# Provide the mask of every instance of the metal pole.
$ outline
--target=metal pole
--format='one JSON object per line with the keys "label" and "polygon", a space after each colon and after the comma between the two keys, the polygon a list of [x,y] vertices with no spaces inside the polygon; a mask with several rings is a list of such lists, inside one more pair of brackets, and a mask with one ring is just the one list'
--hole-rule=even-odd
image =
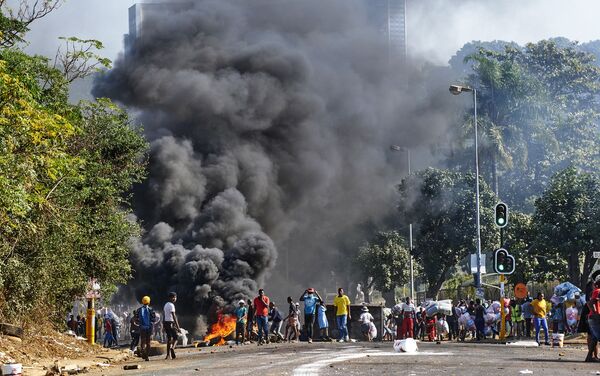
{"label": "metal pole", "polygon": [[[409,241],[410,263],[410,295],[412,300],[415,301],[414,286],[414,262],[412,253],[413,249],[413,239],[412,222],[409,226]],[[410,149],[406,148],[407,152],[408,162],[408,173],[410,177],[411,171],[411,158]]]}
{"label": "metal pole", "polygon": [[94,298],[92,297],[88,299],[87,304],[86,326],[86,330],[87,342],[91,344],[95,344],[95,309]]}
{"label": "metal pole", "polygon": [[475,143],[475,159],[476,181],[476,207],[477,243],[477,288],[480,289],[481,287],[481,242],[480,219],[480,212],[479,189],[479,174],[478,151],[478,135],[477,112],[477,92],[475,88],[473,88],[474,115]]}

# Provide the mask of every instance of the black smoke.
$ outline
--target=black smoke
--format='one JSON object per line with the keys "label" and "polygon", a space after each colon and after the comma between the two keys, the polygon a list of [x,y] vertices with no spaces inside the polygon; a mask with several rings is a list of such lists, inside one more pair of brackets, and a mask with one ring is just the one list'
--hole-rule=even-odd
{"label": "black smoke", "polygon": [[352,257],[352,248],[363,239],[362,229],[387,217],[394,209],[394,184],[400,179],[405,156],[389,152],[391,142],[422,150],[445,133],[447,118],[447,82],[432,91],[427,88],[431,70],[415,65],[404,67],[388,49],[387,41],[369,21],[364,2],[344,0],[199,0],[189,4],[146,11],[141,33],[129,51],[107,74],[96,82],[94,95],[114,98],[137,114],[151,143],[148,180],[135,190],[135,210],[147,233],[133,245],[132,259],[136,277],[131,285],[136,295],[151,293],[161,297],[170,289],[179,292],[182,312],[191,316],[208,312],[211,306],[253,296],[258,286],[281,292],[298,285],[324,283],[332,271],[343,272]]}

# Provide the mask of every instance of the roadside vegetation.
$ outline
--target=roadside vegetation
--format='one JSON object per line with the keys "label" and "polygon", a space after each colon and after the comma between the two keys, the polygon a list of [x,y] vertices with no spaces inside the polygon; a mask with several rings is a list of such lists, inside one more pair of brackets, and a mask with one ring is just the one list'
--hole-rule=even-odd
{"label": "roadside vegetation", "polygon": [[78,78],[84,78],[111,63],[96,54],[103,47],[99,41],[66,38],[55,59],[29,55],[22,51],[29,25],[58,7],[61,1],[36,2],[37,7],[32,7],[25,1],[15,8],[9,8],[5,1],[0,1],[1,10],[0,17],[0,321],[21,325],[30,322],[51,320],[62,324],[74,299],[84,296],[90,278],[96,278],[107,296],[116,289],[116,284],[126,282],[130,274],[128,240],[139,233],[139,225],[132,219],[128,193],[133,185],[144,177],[146,144],[140,128],[131,123],[126,112],[105,99],[92,102],[68,103],[69,83]]}

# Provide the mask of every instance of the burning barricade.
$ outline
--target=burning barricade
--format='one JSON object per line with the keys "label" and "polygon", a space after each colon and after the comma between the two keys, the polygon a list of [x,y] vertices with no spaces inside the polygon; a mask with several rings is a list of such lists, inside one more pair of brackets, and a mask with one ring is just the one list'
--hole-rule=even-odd
{"label": "burning barricade", "polygon": [[235,332],[237,319],[234,315],[228,314],[224,314],[220,312],[216,322],[210,326],[208,332],[201,342],[197,342],[195,346],[220,346],[226,344],[227,339],[233,336]]}

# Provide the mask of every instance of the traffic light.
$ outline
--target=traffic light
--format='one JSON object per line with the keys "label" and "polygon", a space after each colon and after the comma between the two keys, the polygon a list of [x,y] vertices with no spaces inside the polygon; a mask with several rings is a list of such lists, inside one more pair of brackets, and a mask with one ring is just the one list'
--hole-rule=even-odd
{"label": "traffic light", "polygon": [[495,224],[500,228],[504,228],[508,223],[508,208],[506,204],[502,203],[498,203],[495,208]]}
{"label": "traffic light", "polygon": [[515,269],[515,260],[513,256],[509,254],[506,249],[500,248],[495,251],[494,258],[494,269],[496,273],[501,274],[512,274]]}

